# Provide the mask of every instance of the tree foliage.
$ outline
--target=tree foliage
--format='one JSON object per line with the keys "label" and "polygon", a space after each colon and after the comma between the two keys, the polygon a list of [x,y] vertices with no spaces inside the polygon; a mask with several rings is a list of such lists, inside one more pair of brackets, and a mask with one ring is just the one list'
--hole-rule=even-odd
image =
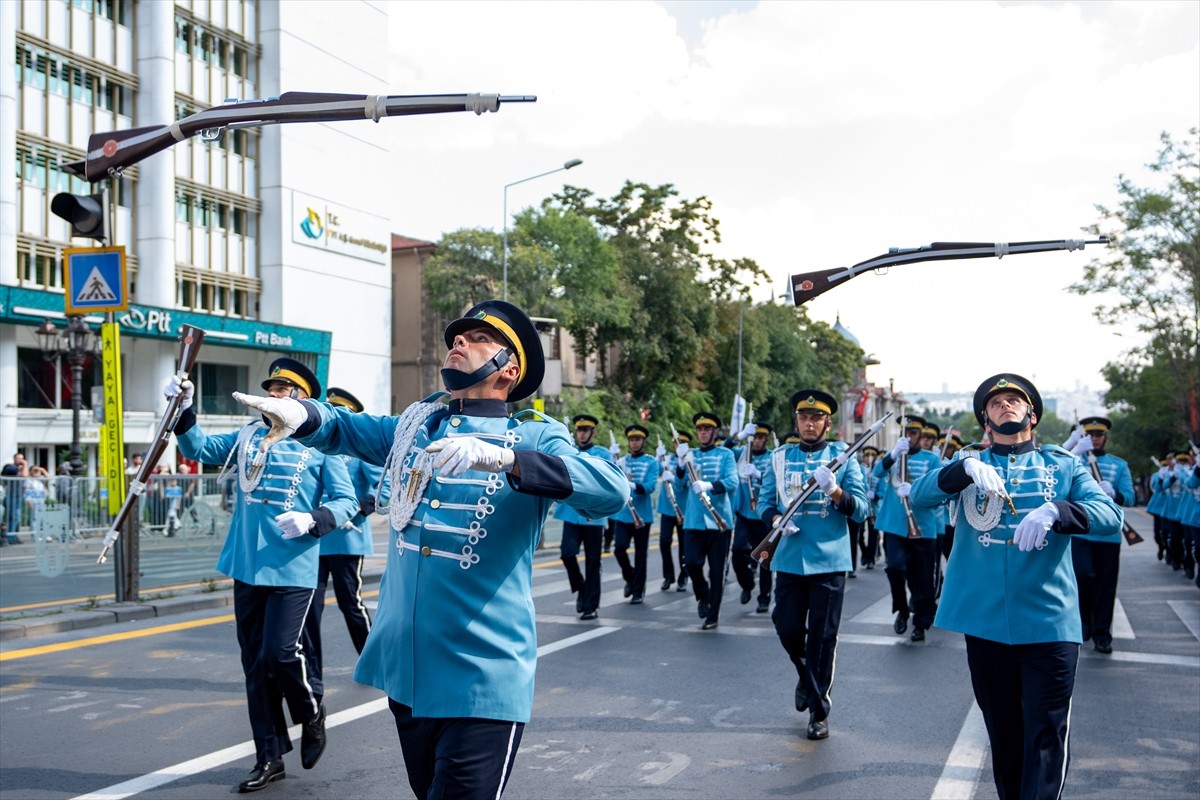
{"label": "tree foliage", "polygon": [[[1123,174],[1117,179],[1121,200],[1115,209],[1097,205],[1100,221],[1086,229],[1089,233],[1108,235],[1113,241],[1111,255],[1093,260],[1085,269],[1084,278],[1070,289],[1086,295],[1109,293],[1119,298],[1115,303],[1098,303],[1094,315],[1103,324],[1133,323],[1148,340],[1124,354],[1122,361],[1109,363],[1103,372],[1111,387],[1106,396],[1107,404],[1158,415],[1153,423],[1178,438],[1197,435],[1200,419],[1197,396],[1200,388],[1200,162],[1200,130],[1193,128],[1184,142],[1176,142],[1164,132],[1156,161],[1146,166],[1163,179],[1157,187],[1140,187]],[[1149,385],[1164,394],[1154,399],[1145,391]]]}

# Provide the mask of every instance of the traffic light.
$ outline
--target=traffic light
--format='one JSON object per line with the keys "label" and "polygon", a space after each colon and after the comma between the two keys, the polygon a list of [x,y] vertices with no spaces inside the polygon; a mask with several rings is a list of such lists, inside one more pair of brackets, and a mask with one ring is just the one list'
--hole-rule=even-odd
{"label": "traffic light", "polygon": [[68,193],[57,193],[51,201],[51,210],[57,216],[70,223],[72,236],[92,238],[102,242],[107,241],[107,205],[104,193],[99,193],[88,195],[75,195]]}

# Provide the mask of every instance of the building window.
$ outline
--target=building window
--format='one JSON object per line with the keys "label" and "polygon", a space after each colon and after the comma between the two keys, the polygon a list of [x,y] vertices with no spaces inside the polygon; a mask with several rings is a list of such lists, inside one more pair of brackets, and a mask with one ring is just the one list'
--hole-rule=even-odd
{"label": "building window", "polygon": [[244,413],[244,407],[231,397],[232,393],[244,391],[249,382],[247,366],[222,364],[200,363],[198,395],[199,403],[198,413],[209,414],[219,414],[239,416]]}
{"label": "building window", "polygon": [[[47,362],[39,349],[18,348],[18,407],[35,409],[71,408],[71,369],[69,364],[56,360]],[[81,378],[80,397],[82,408],[89,409],[92,386],[96,384],[95,374],[97,359],[89,357],[84,361]]]}

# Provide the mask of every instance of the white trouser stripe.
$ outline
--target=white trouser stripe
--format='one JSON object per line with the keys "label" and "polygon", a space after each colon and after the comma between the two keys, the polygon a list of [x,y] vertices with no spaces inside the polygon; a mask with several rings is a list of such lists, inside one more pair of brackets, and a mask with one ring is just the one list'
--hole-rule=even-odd
{"label": "white trouser stripe", "polygon": [[512,723],[510,729],[510,733],[505,755],[503,767],[495,796],[496,800],[500,798],[507,779],[508,772],[513,758],[512,750],[518,723]]}

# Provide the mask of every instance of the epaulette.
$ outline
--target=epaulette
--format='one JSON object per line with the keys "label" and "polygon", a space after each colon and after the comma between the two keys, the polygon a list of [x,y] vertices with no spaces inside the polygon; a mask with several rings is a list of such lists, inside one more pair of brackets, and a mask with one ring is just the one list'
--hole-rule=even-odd
{"label": "epaulette", "polygon": [[1039,451],[1060,456],[1075,457],[1071,451],[1067,450],[1059,445],[1053,444],[1047,444],[1038,446]]}
{"label": "epaulette", "polygon": [[517,422],[522,424],[528,422],[539,422],[546,423],[555,422],[556,420],[532,408],[526,408],[512,415],[512,419]]}

